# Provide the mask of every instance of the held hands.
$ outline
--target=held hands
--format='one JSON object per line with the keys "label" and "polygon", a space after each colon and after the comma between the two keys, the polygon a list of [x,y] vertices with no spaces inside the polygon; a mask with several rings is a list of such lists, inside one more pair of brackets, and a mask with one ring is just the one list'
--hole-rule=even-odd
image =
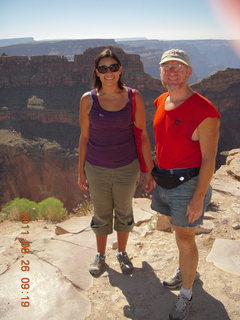
{"label": "held hands", "polygon": [[196,199],[191,199],[191,200],[188,205],[187,210],[186,216],[188,216],[188,221],[191,223],[195,222],[198,219],[202,216],[203,212],[204,203],[204,199],[200,199],[194,200]]}

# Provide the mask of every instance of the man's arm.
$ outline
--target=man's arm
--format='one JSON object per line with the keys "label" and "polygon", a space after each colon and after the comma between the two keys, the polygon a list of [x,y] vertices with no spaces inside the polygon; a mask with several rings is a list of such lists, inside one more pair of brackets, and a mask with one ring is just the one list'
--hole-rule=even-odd
{"label": "man's arm", "polygon": [[189,203],[186,215],[188,216],[188,219],[191,223],[197,220],[202,214],[204,203],[204,198],[208,188],[213,175],[215,169],[215,165],[217,149],[218,145],[219,133],[220,122],[218,118],[207,118],[200,124],[197,130],[200,146],[202,157],[202,162],[199,174],[198,180],[198,184],[194,193],[193,197]]}

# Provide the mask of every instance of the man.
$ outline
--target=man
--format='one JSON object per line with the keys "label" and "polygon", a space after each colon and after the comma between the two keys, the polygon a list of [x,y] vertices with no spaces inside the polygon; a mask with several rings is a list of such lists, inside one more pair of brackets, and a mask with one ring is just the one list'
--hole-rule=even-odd
{"label": "man", "polygon": [[196,272],[198,263],[198,252],[195,240],[196,226],[202,223],[204,212],[211,199],[211,190],[210,183],[215,167],[215,163],[219,134],[220,115],[214,105],[208,100],[190,88],[188,80],[192,73],[189,56],[183,50],[172,49],[163,53],[160,63],[160,75],[163,86],[167,89],[167,92],[159,96],[154,102],[156,109],[153,126],[156,145],[156,161],[157,165],[151,172],[157,183],[153,193],[151,208],[169,217],[174,231],[179,253],[179,266],[175,275],[170,281],[164,281],[163,285],[171,289],[181,288],[176,304],[169,315],[169,319],[180,320],[187,318],[192,302],[192,290],[193,282],[200,275]]}

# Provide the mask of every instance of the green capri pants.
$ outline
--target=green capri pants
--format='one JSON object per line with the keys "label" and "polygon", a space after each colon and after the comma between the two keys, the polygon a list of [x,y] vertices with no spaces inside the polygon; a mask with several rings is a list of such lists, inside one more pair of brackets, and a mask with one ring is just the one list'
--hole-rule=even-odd
{"label": "green capri pants", "polygon": [[132,199],[134,195],[139,177],[140,173],[138,160],[134,160],[133,162],[125,166],[118,168],[105,168],[93,165],[86,161],[85,166],[85,170],[90,192],[90,196],[93,203],[94,213],[91,223],[91,227],[96,235],[107,235],[113,233],[113,219],[114,221],[114,229],[118,232],[128,232],[132,230],[134,223],[132,204]]}

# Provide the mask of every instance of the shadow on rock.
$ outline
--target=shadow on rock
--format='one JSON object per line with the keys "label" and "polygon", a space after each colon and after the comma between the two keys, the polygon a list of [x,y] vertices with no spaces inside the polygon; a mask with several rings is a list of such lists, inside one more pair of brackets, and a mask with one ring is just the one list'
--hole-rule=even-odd
{"label": "shadow on rock", "polygon": [[231,320],[223,304],[223,303],[216,299],[205,291],[202,287],[203,283],[201,280],[199,280],[195,282],[193,290],[193,297],[196,297],[193,301],[192,309],[190,315],[190,319],[197,320]]}
{"label": "shadow on rock", "polygon": [[[137,320],[165,320],[169,319],[169,313],[176,300],[176,295],[162,285],[160,280],[150,265],[145,260],[142,264],[142,268],[134,268],[134,272],[130,275],[124,275],[109,267],[107,269],[109,277],[109,281],[111,285],[120,289],[128,301],[128,305],[123,306],[123,313],[126,318]],[[230,320],[230,319],[222,303],[207,293],[202,287],[202,281],[198,280],[194,286],[193,293],[195,298],[189,316],[189,320]]]}
{"label": "shadow on rock", "polygon": [[216,202],[212,202],[207,206],[207,210],[210,211],[216,212],[220,210],[219,208],[219,204],[215,203]]}
{"label": "shadow on rock", "polygon": [[132,275],[124,275],[110,268],[107,269],[110,284],[121,289],[129,304],[123,307],[123,313],[126,318],[138,320],[164,320],[168,319],[169,310],[174,303],[176,296],[170,291],[165,289],[162,285],[159,279],[152,268],[147,262],[142,262],[142,268],[134,268]]}

